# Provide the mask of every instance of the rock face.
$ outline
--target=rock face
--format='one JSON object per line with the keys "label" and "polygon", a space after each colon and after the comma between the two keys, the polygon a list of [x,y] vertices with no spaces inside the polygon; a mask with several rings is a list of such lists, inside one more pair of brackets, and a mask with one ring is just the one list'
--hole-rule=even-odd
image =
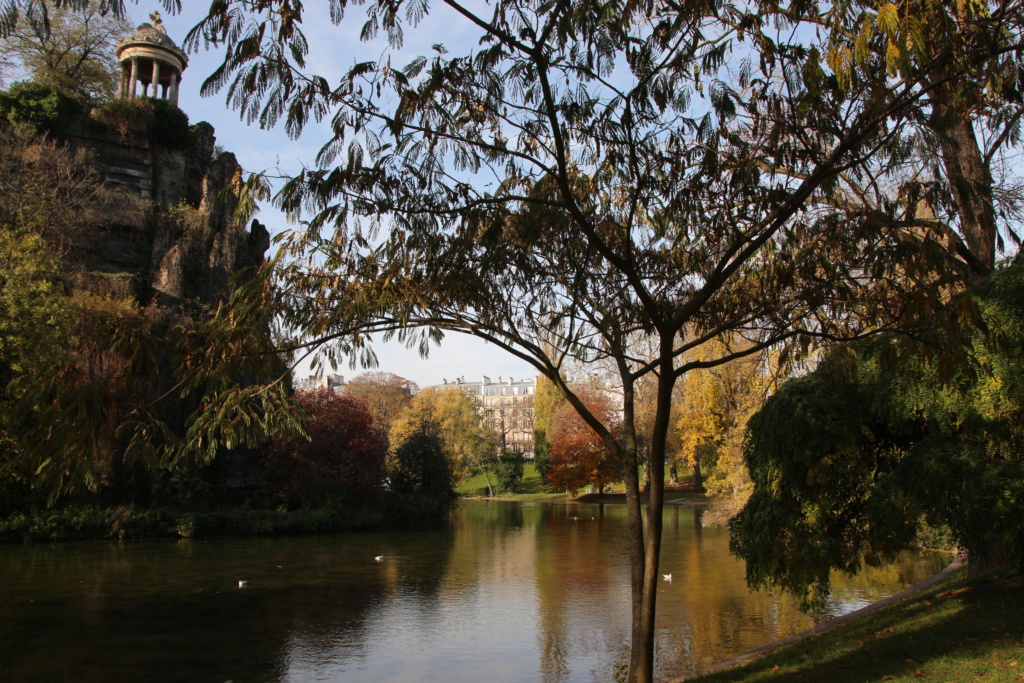
{"label": "rock face", "polygon": [[94,120],[84,120],[74,127],[69,141],[89,156],[107,184],[120,189],[125,200],[107,215],[99,234],[91,240],[84,258],[86,278],[103,279],[114,275],[131,278],[133,293],[142,304],[153,301],[168,306],[180,305],[194,310],[211,306],[229,297],[231,290],[230,278],[237,270],[260,265],[269,246],[269,235],[265,227],[254,219],[249,226],[235,215],[243,185],[242,171],[233,154],[216,150],[214,128],[204,121],[191,127],[191,143],[184,149],[165,149],[143,136],[121,136]]}

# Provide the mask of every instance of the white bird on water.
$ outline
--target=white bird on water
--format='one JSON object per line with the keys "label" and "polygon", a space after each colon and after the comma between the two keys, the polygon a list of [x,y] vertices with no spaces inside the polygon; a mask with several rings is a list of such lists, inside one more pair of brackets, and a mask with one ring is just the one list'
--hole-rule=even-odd
{"label": "white bird on water", "polygon": [[384,556],[382,555],[377,555],[379,556],[375,556],[374,559],[376,562],[380,562],[383,560]]}
{"label": "white bird on water", "polygon": [[663,580],[667,582],[672,582],[672,576],[674,576],[670,573],[671,574],[664,574],[663,576]]}
{"label": "white bird on water", "polygon": [[246,588],[248,585],[248,581],[244,580],[239,580],[238,583],[238,587],[241,588]]}

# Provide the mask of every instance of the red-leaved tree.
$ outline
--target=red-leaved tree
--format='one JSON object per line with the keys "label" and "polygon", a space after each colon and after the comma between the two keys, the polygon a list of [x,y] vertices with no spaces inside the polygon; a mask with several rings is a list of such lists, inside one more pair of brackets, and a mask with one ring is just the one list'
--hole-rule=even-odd
{"label": "red-leaved tree", "polygon": [[[573,406],[566,402],[554,414],[550,436],[550,468],[546,476],[549,482],[557,488],[564,489],[574,496],[580,488],[593,485],[601,494],[608,484],[623,479],[623,463],[613,456],[603,441],[580,416]],[[607,425],[617,423],[616,412],[613,403],[606,394],[598,390],[585,390],[578,393],[586,406]]]}
{"label": "red-leaved tree", "polygon": [[261,448],[259,458],[263,474],[276,498],[291,508],[361,503],[381,488],[385,475],[385,461],[388,448],[388,437],[375,427],[370,413],[363,402],[323,390],[301,394],[298,401],[314,417],[307,427],[310,440],[299,436],[277,440]]}

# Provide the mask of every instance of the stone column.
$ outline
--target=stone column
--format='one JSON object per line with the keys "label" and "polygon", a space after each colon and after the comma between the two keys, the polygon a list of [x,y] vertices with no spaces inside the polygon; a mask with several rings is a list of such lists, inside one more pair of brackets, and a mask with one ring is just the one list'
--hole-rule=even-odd
{"label": "stone column", "polygon": [[136,95],[136,91],[138,79],[138,61],[136,57],[132,57],[131,62],[130,85],[128,95],[129,98],[134,98]]}
{"label": "stone column", "polygon": [[176,106],[178,105],[178,91],[179,75],[176,71],[172,70],[170,78],[170,82],[168,96],[169,101]]}
{"label": "stone column", "polygon": [[159,80],[160,62],[158,59],[154,59],[153,62],[152,78],[153,88],[153,92],[152,97],[157,98],[161,97]]}

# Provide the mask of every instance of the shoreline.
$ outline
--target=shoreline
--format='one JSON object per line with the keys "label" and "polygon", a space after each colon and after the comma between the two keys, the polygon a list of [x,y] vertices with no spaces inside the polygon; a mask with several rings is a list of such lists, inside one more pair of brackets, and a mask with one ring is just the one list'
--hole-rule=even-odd
{"label": "shoreline", "polygon": [[756,649],[709,666],[694,674],[668,679],[664,683],[681,683],[734,668],[756,660],[778,649],[828,632],[858,618],[913,596],[949,579],[955,572],[964,566],[965,556],[958,553],[947,566],[933,575],[897,594],[888,597],[843,615],[831,619],[799,633],[778,640]]}

